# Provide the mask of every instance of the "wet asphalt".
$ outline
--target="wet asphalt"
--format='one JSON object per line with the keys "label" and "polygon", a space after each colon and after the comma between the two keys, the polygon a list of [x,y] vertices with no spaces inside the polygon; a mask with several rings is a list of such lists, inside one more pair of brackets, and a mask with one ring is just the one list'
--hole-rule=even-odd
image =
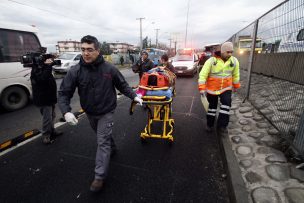
{"label": "wet asphalt", "polygon": [[144,144],[140,140],[140,133],[144,128],[147,122],[147,110],[137,105],[133,115],[129,115],[130,100],[123,96],[118,99],[118,104],[115,114],[115,121],[113,134],[118,150],[111,160],[109,173],[103,190],[97,194],[89,192],[89,186],[94,177],[94,169],[96,145],[96,136],[91,128],[85,115],[81,115],[78,126],[63,125],[58,129],[65,133],[56,139],[53,144],[46,146],[41,143],[40,137],[0,157],[0,202],[7,202],[136,202],[229,202],[227,184],[224,178],[223,159],[220,153],[218,140],[215,134],[204,132],[204,127],[206,123],[205,113],[202,107],[197,89],[197,78],[183,77],[177,79],[176,86],[177,94],[173,101],[173,112],[172,116],[175,120],[174,142],[171,146],[165,139],[149,139]]}

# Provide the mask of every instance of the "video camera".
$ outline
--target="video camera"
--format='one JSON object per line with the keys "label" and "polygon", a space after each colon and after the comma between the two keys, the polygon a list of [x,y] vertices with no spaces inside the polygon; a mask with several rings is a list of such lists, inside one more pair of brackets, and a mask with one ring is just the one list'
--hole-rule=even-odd
{"label": "video camera", "polygon": [[45,61],[50,58],[53,59],[53,61],[51,64],[47,64],[51,66],[56,65],[61,65],[61,60],[54,60],[56,57],[55,55],[49,54],[45,54],[46,49],[41,49],[41,51],[39,52],[31,52],[26,54],[22,56],[21,57],[21,62],[23,65],[23,67],[31,67],[31,68],[39,66],[43,66]]}

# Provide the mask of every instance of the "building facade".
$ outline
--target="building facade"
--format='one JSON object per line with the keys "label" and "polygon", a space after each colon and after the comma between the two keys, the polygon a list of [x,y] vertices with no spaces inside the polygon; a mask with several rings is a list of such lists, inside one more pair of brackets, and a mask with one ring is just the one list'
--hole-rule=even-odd
{"label": "building facade", "polygon": [[56,46],[56,50],[58,53],[69,52],[80,52],[81,50],[81,43],[77,41],[70,41],[66,40],[68,41],[58,41]]}
{"label": "building facade", "polygon": [[114,51],[112,52],[116,54],[117,53],[128,53],[128,49],[130,52],[131,50],[133,51],[135,47],[133,47],[135,46],[130,44],[124,43],[108,43],[110,47],[110,50]]}

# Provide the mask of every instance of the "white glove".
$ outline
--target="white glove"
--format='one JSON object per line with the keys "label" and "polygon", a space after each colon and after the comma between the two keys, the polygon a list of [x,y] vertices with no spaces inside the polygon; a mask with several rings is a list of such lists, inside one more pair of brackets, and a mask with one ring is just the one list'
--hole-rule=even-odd
{"label": "white glove", "polygon": [[134,98],[134,101],[138,103],[142,106],[143,100],[137,96]]}
{"label": "white glove", "polygon": [[67,112],[64,116],[65,119],[68,124],[73,125],[77,125],[78,121],[76,117],[75,117],[73,113],[69,112]]}

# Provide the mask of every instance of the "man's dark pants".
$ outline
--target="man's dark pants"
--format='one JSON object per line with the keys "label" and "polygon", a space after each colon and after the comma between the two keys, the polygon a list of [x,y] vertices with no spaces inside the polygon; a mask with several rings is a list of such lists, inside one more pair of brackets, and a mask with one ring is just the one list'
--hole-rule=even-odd
{"label": "man's dark pants", "polygon": [[209,127],[213,127],[214,126],[217,109],[218,103],[218,98],[220,98],[221,105],[217,122],[217,127],[220,128],[225,128],[228,126],[229,120],[229,111],[231,107],[231,99],[232,91],[230,90],[228,90],[219,95],[217,95],[207,94],[207,99],[209,103],[209,106],[207,114],[207,124]]}

